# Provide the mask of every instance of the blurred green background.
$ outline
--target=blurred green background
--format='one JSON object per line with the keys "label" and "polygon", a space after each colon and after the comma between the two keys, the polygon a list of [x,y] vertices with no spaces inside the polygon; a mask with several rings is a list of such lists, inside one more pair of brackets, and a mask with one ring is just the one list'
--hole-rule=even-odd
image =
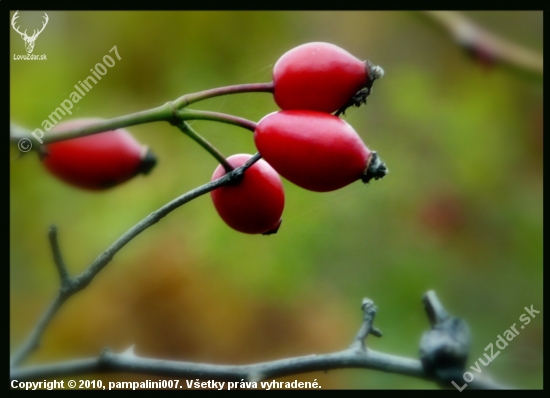
{"label": "blurred green background", "polygon": [[[284,180],[286,199],[283,225],[276,236],[238,234],[221,222],[207,194],[180,208],[130,242],[84,291],[73,297],[57,314],[27,365],[99,355],[103,346],[119,352],[134,344],[137,355],[211,363],[243,364],[341,350],[350,344],[361,323],[361,299],[370,296],[380,309],[375,321],[385,337],[368,337],[367,344],[375,350],[417,358],[419,338],[429,325],[420,300],[424,292],[433,288],[449,311],[468,320],[474,338],[469,365],[483,355],[484,348],[518,320],[527,305],[541,312],[483,372],[516,387],[542,388],[542,265],[543,188],[542,169],[542,78],[529,78],[500,66],[488,67],[470,57],[428,19],[414,12],[49,12],[49,23],[36,42],[34,54],[47,54],[47,61],[15,61],[12,54],[25,54],[24,41],[10,28],[10,120],[33,131],[74,89],[116,44],[121,59],[73,109],[73,118],[119,116],[157,106],[184,94],[227,85],[270,81],[273,64],[287,50],[310,41],[328,41],[385,68],[386,75],[376,83],[366,107],[348,109],[345,117],[370,148],[377,151],[390,169],[388,177],[365,186],[359,181],[333,193],[310,193]],[[128,128],[141,143],[149,145],[161,160],[152,173],[105,192],[87,192],[66,185],[47,173],[34,153],[19,158],[17,148],[10,149],[10,350],[18,347],[56,293],[59,283],[46,236],[50,223],[58,225],[61,248],[71,273],[80,273],[121,234],[158,207],[209,180],[217,162],[169,123],[155,123]],[[542,53],[543,12],[525,12],[472,12],[465,15],[502,37]],[[323,388],[438,388],[432,383],[378,371],[345,369],[289,377],[281,380],[317,380]],[[256,121],[278,109],[270,94],[252,93],[216,98],[196,104],[192,108],[230,113]],[[210,122],[196,122],[192,125],[226,155],[255,152],[251,133],[237,127]],[[20,11],[19,25],[30,30],[41,27],[43,12]],[[155,379],[155,375],[101,375],[104,382]]]}

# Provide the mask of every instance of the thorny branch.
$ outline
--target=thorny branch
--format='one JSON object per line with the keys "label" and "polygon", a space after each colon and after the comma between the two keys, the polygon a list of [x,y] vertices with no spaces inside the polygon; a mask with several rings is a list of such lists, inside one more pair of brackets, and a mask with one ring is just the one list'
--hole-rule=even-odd
{"label": "thorny branch", "polygon": [[[377,308],[371,299],[364,298],[362,307],[364,315],[362,324],[351,346],[344,350],[334,353],[297,357],[247,365],[217,365],[139,357],[134,352],[133,346],[124,352],[118,354],[106,349],[97,357],[23,368],[12,368],[10,375],[11,380],[25,381],[64,376],[118,372],[125,373],[145,374],[181,378],[196,378],[204,380],[229,381],[236,382],[243,381],[254,382],[303,373],[348,368],[371,369],[438,382],[442,382],[437,377],[426,371],[420,360],[378,352],[366,347],[363,341],[369,333],[381,337],[381,333],[373,324]],[[468,386],[475,389],[499,389],[503,387],[489,380],[478,378]],[[426,293],[436,300],[434,292]],[[442,386],[453,388],[450,383]]]}

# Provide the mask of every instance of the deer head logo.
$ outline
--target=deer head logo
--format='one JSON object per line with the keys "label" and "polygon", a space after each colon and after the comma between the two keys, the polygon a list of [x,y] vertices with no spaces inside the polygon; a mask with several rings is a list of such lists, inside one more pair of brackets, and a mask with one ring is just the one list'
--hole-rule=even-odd
{"label": "deer head logo", "polygon": [[44,29],[47,24],[49,19],[47,14],[45,13],[43,25],[40,30],[35,30],[31,37],[26,34],[27,30],[21,33],[15,23],[17,18],[19,18],[18,11],[16,11],[12,19],[12,26],[15,31],[20,34],[23,39],[25,43],[26,50],[29,54],[33,52],[35,42],[38,36]]}

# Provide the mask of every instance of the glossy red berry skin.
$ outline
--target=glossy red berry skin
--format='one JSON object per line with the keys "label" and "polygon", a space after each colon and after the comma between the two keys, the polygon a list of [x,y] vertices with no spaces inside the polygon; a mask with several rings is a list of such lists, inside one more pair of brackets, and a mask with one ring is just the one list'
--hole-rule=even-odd
{"label": "glossy red berry skin", "polygon": [[[80,188],[91,190],[103,190],[120,184],[140,173],[147,174],[156,163],[156,158],[148,148],[139,144],[130,133],[122,128],[105,132],[63,141],[47,144],[43,163],[49,172],[67,183]],[[55,126],[52,132],[58,132],[74,128],[82,127],[100,121],[100,119],[80,119],[61,123]]]}
{"label": "glossy red berry skin", "polygon": [[355,131],[347,122],[331,114],[306,110],[290,110],[271,113],[260,120],[254,134],[254,138],[257,149],[264,159],[281,175],[298,186],[309,190],[321,192],[337,190],[361,178],[365,183],[372,178],[382,178],[378,163],[373,175],[370,167],[374,159],[379,163],[376,153],[369,150]]}
{"label": "glossy red berry skin", "polygon": [[[271,234],[277,232],[280,225],[285,200],[282,182],[277,172],[264,160],[260,159],[244,172],[242,179],[235,184],[223,186],[211,191],[211,198],[218,213],[227,225],[240,232],[251,234]],[[226,159],[233,168],[241,167],[253,155],[245,154],[237,154]],[[226,172],[223,166],[219,165],[212,175],[212,181],[222,177]]]}
{"label": "glossy red berry skin", "polygon": [[330,113],[342,108],[357,92],[368,84],[369,78],[369,69],[366,62],[360,60],[345,50],[333,44],[321,42],[314,42],[301,45],[290,50],[281,56],[273,68],[274,98],[279,107],[284,110],[300,109],[315,110]]}

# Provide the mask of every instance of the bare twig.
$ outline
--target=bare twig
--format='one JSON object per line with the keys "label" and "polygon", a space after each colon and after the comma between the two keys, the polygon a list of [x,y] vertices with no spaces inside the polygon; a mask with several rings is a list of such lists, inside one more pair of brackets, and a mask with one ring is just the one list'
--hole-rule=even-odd
{"label": "bare twig", "polygon": [[462,379],[471,345],[471,340],[469,328],[467,324],[464,320],[449,315],[433,291],[429,291],[424,295],[423,300],[426,312],[431,324],[431,329],[424,333],[420,342],[420,357],[426,372],[437,376],[446,386],[452,381],[458,381]]}
{"label": "bare twig", "polygon": [[53,223],[50,227],[48,237],[49,235],[50,244],[55,264],[57,268],[60,278],[62,286],[68,285],[71,279],[63,259],[61,253],[58,242],[57,235],[57,227]]}
{"label": "bare twig", "polygon": [[[118,372],[194,379],[239,382],[243,380],[257,383],[264,380],[303,373],[348,368],[373,369],[389,373],[404,375],[436,382],[440,381],[437,377],[425,371],[420,360],[378,352],[365,347],[363,341],[368,334],[380,335],[380,331],[372,325],[377,310],[372,300],[364,298],[362,307],[364,314],[363,322],[353,344],[347,349],[334,353],[304,356],[246,365],[217,365],[147,358],[136,356],[132,347],[119,355],[106,349],[97,357],[23,368],[12,368],[10,374],[11,380],[23,381],[38,380],[55,377]],[[479,389],[499,389],[503,387],[486,379],[476,378],[476,383],[471,383],[470,388]]]}
{"label": "bare twig", "polygon": [[30,333],[27,339],[10,359],[10,367],[13,368],[19,365],[26,357],[26,356],[39,347],[40,339],[44,331],[55,314],[68,297],[66,295],[62,294],[60,289],[60,291],[50,305],[42,315],[39,320]]}
{"label": "bare twig", "polygon": [[240,167],[218,179],[203,185],[188,192],[173,200],[149,215],[132,227],[99,256],[86,270],[79,275],[72,278],[68,275],[58,247],[56,228],[52,227],[49,234],[55,263],[61,278],[62,285],[57,296],[47,309],[42,315],[27,339],[12,357],[10,363],[12,368],[19,365],[29,354],[39,346],[40,339],[45,329],[61,305],[70,297],[87,286],[100,271],[111,261],[115,254],[134,238],[146,229],[159,221],[169,213],[188,202],[202,195],[242,177],[243,173],[259,159],[260,155],[256,154]]}
{"label": "bare twig", "polygon": [[238,126],[249,130],[252,132],[254,132],[257,126],[257,124],[247,119],[228,114],[217,112],[199,110],[183,109],[184,110],[175,111],[175,116],[180,120],[207,120],[219,122]]}
{"label": "bare twig", "polygon": [[[450,315],[439,300],[435,292],[430,290],[424,295],[422,300],[432,328],[424,333],[420,342],[420,357],[423,367],[427,374],[435,377],[442,388],[449,388],[453,386],[462,391],[459,386],[464,385],[463,377],[471,345],[471,339],[469,327],[464,320]],[[477,375],[473,381],[465,385],[475,389],[504,389],[504,386],[494,382],[486,375]]]}
{"label": "bare twig", "polygon": [[118,354],[106,351],[99,357],[17,369],[12,369],[10,376],[12,380],[23,381],[73,375],[120,372],[166,376],[182,378],[199,378],[204,380],[239,381],[243,379],[256,382],[268,379],[316,371],[323,371],[346,368],[354,368],[371,369],[426,379],[430,379],[423,371],[420,361],[382,353],[371,350],[365,351],[360,351],[350,348],[340,352],[318,355],[312,355],[247,365],[217,365],[155,359],[139,357],[134,355]]}
{"label": "bare twig", "polygon": [[244,84],[215,88],[192,94],[187,94],[173,101],[174,106],[176,109],[180,109],[189,105],[205,99],[213,98],[218,96],[231,94],[253,92],[263,92],[272,93],[274,89],[273,81],[268,83]]}
{"label": "bare twig", "polygon": [[197,132],[185,121],[182,121],[175,125],[181,130],[181,131],[192,139],[200,145],[204,149],[214,157],[224,168],[227,173],[233,170],[233,167],[229,163],[225,157],[220,151],[201,135]]}
{"label": "bare twig", "polygon": [[217,365],[155,359],[139,357],[134,354],[133,348],[119,354],[114,353],[107,349],[97,358],[91,358],[45,365],[11,369],[10,379],[22,381],[81,374],[117,372],[160,375],[183,378],[187,377],[191,378],[212,379],[224,381],[239,381],[243,379],[251,382],[308,372],[346,368],[357,368],[372,369],[431,380],[431,377],[426,374],[418,360],[367,350],[364,345],[365,336],[370,333],[380,335],[379,331],[372,325],[377,309],[372,300],[365,298],[362,307],[364,314],[363,322],[353,344],[348,349],[334,353],[290,358],[248,365]]}
{"label": "bare twig", "polygon": [[516,69],[524,71],[537,76],[542,77],[543,73],[543,58],[542,54],[526,48],[506,40],[483,28],[459,12],[451,11],[425,11],[423,14],[446,30],[453,38],[459,46],[474,54],[483,58],[485,62],[493,63],[500,62]]}
{"label": "bare twig", "polygon": [[74,287],[74,280],[70,277],[60,251],[57,238],[57,226],[51,225],[48,235],[55,264],[59,274],[61,285],[58,293],[54,300],[43,314],[31,332],[27,340],[11,358],[10,363],[11,367],[17,366],[28,354],[39,347],[40,337],[57,311],[72,293],[71,292]]}
{"label": "bare twig", "polygon": [[366,350],[365,340],[368,334],[372,334],[378,337],[382,337],[381,331],[373,325],[375,316],[378,310],[373,301],[368,298],[364,298],[362,303],[362,307],[364,314],[363,323],[354,340],[350,347],[364,351]]}

